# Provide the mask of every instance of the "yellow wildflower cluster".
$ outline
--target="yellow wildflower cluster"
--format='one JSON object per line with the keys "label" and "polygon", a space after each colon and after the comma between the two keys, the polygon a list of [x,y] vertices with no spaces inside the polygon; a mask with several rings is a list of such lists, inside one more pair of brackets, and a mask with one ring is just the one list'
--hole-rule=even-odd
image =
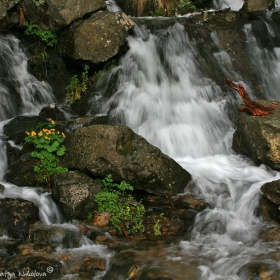
{"label": "yellow wildflower cluster", "polygon": [[35,131],[31,131],[31,132],[26,131],[26,133],[27,135],[31,135],[31,137],[36,136],[36,132]]}
{"label": "yellow wildflower cluster", "polygon": [[[26,133],[29,137],[29,135],[32,137],[38,135],[40,137],[45,137],[43,138],[47,140],[51,140],[51,138],[49,136],[53,134],[62,134],[60,135],[64,138],[66,137],[64,133],[59,131],[56,131],[55,128],[51,128],[49,129],[45,128],[41,130],[40,130],[37,135],[35,131],[28,132],[30,131],[26,131]],[[50,121],[53,126],[56,123],[51,119],[48,120]]]}

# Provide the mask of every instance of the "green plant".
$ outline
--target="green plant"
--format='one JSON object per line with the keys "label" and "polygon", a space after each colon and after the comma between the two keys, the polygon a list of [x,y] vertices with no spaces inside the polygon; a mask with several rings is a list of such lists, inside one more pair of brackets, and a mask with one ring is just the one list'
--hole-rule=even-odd
{"label": "green plant", "polygon": [[26,131],[25,143],[33,143],[35,150],[30,153],[30,156],[40,160],[40,164],[35,166],[34,167],[34,171],[39,174],[39,181],[49,183],[50,176],[54,174],[63,173],[68,171],[68,169],[63,167],[59,166],[59,157],[63,156],[66,151],[66,147],[62,144],[66,135],[55,129],[56,124],[51,118],[48,123],[39,124],[34,130],[30,131]]}
{"label": "green plant", "polygon": [[153,228],[154,232],[154,233],[156,236],[161,235],[161,228],[159,224],[159,223],[161,220],[162,217],[163,219],[164,213],[161,213],[160,215],[160,219],[157,220]]}
{"label": "green plant", "polygon": [[57,38],[55,34],[54,34],[50,31],[41,29],[38,25],[25,21],[23,25],[23,26],[27,27],[26,28],[24,32],[25,35],[33,35],[39,37],[42,42],[46,43],[47,46],[54,46],[57,42]]}
{"label": "green plant", "polygon": [[154,11],[149,11],[149,15],[153,17],[163,16],[164,14],[164,10],[162,9],[158,9]]}
{"label": "green plant", "polygon": [[90,212],[90,214],[89,212],[86,218],[83,222],[86,223],[90,223],[92,221],[93,217],[93,213]]}
{"label": "green plant", "polygon": [[71,79],[70,83],[66,88],[67,93],[66,94],[66,102],[68,103],[72,103],[77,100],[81,99],[82,95],[86,93],[88,80],[88,74],[89,66],[87,65],[85,65],[83,69],[85,69],[84,70],[81,75],[81,76],[80,80],[77,75],[74,75]]}
{"label": "green plant", "polygon": [[95,200],[98,206],[98,212],[109,212],[111,215],[110,219],[110,223],[116,228],[119,233],[127,234],[136,233],[143,230],[143,218],[145,211],[144,206],[141,201],[139,202],[131,195],[125,191],[131,191],[134,189],[131,185],[124,182],[117,184],[113,182],[111,173],[102,180],[98,180],[98,183],[102,186],[102,191],[95,196]]}

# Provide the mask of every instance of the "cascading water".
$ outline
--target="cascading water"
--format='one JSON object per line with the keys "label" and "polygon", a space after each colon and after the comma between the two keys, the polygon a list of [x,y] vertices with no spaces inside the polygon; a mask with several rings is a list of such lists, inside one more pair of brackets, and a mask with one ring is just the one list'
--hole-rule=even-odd
{"label": "cascading water", "polygon": [[[199,268],[201,272],[201,279],[239,279],[237,272],[242,265],[251,261],[259,261],[274,267],[275,271],[280,271],[280,267],[271,256],[277,251],[276,244],[263,244],[257,238],[261,228],[267,227],[264,221],[254,214],[258,204],[261,184],[280,178],[280,173],[267,169],[264,165],[257,167],[249,159],[233,153],[231,147],[234,124],[229,120],[225,106],[234,102],[230,97],[222,97],[221,88],[204,75],[197,61],[195,52],[182,25],[177,23],[172,27],[168,29],[168,40],[164,37],[162,32],[152,34],[143,26],[135,27],[135,35],[128,38],[130,49],[122,60],[120,66],[112,71],[118,74],[118,86],[116,92],[102,107],[102,113],[109,112],[112,119],[128,126],[173,158],[191,174],[196,187],[193,191],[206,198],[211,207],[197,215],[191,240],[181,242],[169,248],[169,270],[174,269],[175,264],[190,264]],[[225,68],[225,60],[222,59],[221,69]],[[222,57],[226,57],[226,53],[216,53]],[[244,31],[248,31],[247,25]]]}
{"label": "cascading water", "polygon": [[[0,127],[0,184],[5,186],[4,190],[0,195],[0,199],[10,198],[14,199],[21,198],[31,202],[38,207],[41,223],[45,229],[54,229],[58,228],[57,234],[54,234],[52,238],[57,242],[61,244],[65,235],[68,243],[66,247],[72,247],[73,240],[80,235],[80,231],[75,225],[68,223],[63,223],[63,218],[58,208],[54,202],[50,197],[50,193],[39,188],[31,187],[19,187],[5,181],[5,175],[7,168],[6,142],[3,133],[3,126],[10,121],[10,118],[20,115],[35,115],[39,113],[42,107],[54,103],[55,99],[50,86],[46,83],[38,80],[28,72],[27,65],[27,57],[20,45],[20,41],[12,36],[0,36]],[[80,240],[80,247],[73,250],[69,249],[58,249],[56,254],[69,253],[73,262],[85,255],[93,257],[102,257],[106,259],[108,264],[112,254],[105,246],[95,244],[90,240],[84,236]],[[71,267],[67,267],[62,260],[61,262],[65,274],[71,271]],[[100,273],[96,275],[95,279],[98,279],[103,275]],[[3,236],[0,239],[4,240],[9,237]]]}
{"label": "cascading water", "polygon": [[41,82],[38,80],[27,71],[27,64],[28,60],[22,48],[18,39],[12,36],[0,36],[0,91],[1,100],[0,107],[0,120],[4,120],[8,118],[14,117],[20,114],[34,114],[39,113],[40,109],[46,104],[50,104],[55,102],[53,94],[49,85],[43,81]]}

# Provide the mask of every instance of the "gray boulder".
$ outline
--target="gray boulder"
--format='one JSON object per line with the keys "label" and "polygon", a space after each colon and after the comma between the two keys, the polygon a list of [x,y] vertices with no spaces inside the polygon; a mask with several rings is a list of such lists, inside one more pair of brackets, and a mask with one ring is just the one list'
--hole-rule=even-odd
{"label": "gray boulder", "polygon": [[25,0],[22,2],[22,6],[25,17],[27,20],[37,24],[43,29],[47,30],[56,31],[66,27],[75,20],[82,18],[84,15],[92,13],[102,9],[106,9],[107,5],[106,6],[105,0],[90,0],[92,1],[84,0],[43,0],[39,1],[29,0]]}
{"label": "gray boulder", "polygon": [[107,174],[112,174],[113,180],[117,182],[125,181],[130,184],[136,189],[140,189],[158,195],[173,195],[182,192],[191,178],[190,174],[171,158],[164,154],[157,148],[150,144],[142,137],[136,134],[129,128],[124,126],[95,125],[78,129],[69,133],[64,143],[67,149],[67,152],[62,160],[62,164],[70,169],[74,169],[82,171],[97,177],[104,178]]}
{"label": "gray boulder", "polygon": [[111,13],[103,11],[94,14],[88,19],[82,22],[78,22],[61,34],[58,44],[58,49],[62,56],[72,59],[77,60],[89,61],[96,64],[103,62],[118,54],[120,47],[126,43],[126,39],[128,35],[128,32],[134,25],[133,21],[126,15],[122,12]]}
{"label": "gray boulder", "polygon": [[54,199],[58,204],[64,215],[64,218],[68,221],[72,219],[85,220],[89,213],[93,213],[97,208],[94,198],[95,194],[101,191],[101,187],[96,183],[88,176],[78,171],[68,171],[70,172],[54,175],[52,178],[51,183],[52,195]]}
{"label": "gray boulder", "polygon": [[[236,131],[233,136],[233,140],[232,149],[238,153],[245,155],[251,158],[258,164],[262,163],[276,170],[280,170],[280,124],[280,106],[275,106],[275,109],[272,113],[265,116],[253,116],[243,112],[240,113]],[[271,101],[257,101],[264,105],[271,105]]]}

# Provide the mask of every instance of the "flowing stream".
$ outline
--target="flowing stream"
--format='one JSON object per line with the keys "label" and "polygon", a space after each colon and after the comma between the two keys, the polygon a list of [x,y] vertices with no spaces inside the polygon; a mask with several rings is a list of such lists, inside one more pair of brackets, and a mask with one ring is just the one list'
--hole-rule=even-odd
{"label": "flowing stream", "polygon": [[[101,90],[100,96],[92,101],[99,102],[101,112],[110,114],[111,119],[118,123],[127,125],[175,160],[192,175],[195,187],[190,190],[186,189],[204,197],[211,207],[198,214],[190,238],[173,245],[167,246],[166,269],[174,272],[174,279],[187,279],[188,272],[184,270],[185,276],[175,269],[178,265],[182,267],[187,265],[198,268],[201,280],[239,279],[236,271],[246,263],[258,261],[267,265],[280,274],[280,266],[276,260],[280,248],[278,243],[265,243],[258,239],[259,232],[269,226],[262,218],[255,215],[258,204],[261,184],[280,178],[280,174],[263,165],[255,166],[251,160],[236,154],[231,149],[232,137],[235,127],[229,117],[227,108],[236,104],[236,100],[230,96],[224,96],[220,87],[205,75],[196,58],[196,54],[182,25],[177,23],[168,29],[168,40],[161,34],[152,33],[144,26],[136,26],[134,35],[128,37],[129,51],[122,59],[120,65],[111,71],[111,75],[117,75],[118,83],[111,97],[103,100]],[[36,114],[39,108],[45,104],[55,102],[52,92],[47,84],[36,80],[27,70],[27,59],[17,39],[9,36],[0,38],[0,57],[5,57],[1,68],[0,89],[2,98],[0,116],[3,121],[2,125],[17,114]],[[33,202],[39,207],[41,220],[45,225],[72,228],[71,224],[64,223],[58,209],[47,193],[40,193],[34,188],[24,187],[20,188],[4,181],[4,174],[7,167],[5,143],[0,142],[0,181],[6,188],[0,198],[9,197],[13,198],[20,197]],[[86,253],[96,256],[106,256],[108,265],[113,254],[103,246],[96,244],[85,238],[79,248],[67,250],[77,257]],[[261,66],[267,73],[279,67],[280,59],[279,50],[274,48],[271,53],[261,55],[264,62]],[[253,48],[252,56],[260,55],[258,46],[253,42],[254,37],[249,26],[244,26],[244,33],[248,38],[248,47]],[[278,76],[274,74],[267,99],[278,97],[272,93],[277,92]],[[221,70],[229,63],[227,52],[222,51],[214,54],[221,62]],[[263,72],[264,83],[269,75]],[[213,43],[218,44],[214,32]],[[238,73],[232,73],[238,81]],[[101,274],[93,279],[103,278]]]}
{"label": "flowing stream", "polygon": [[[261,218],[254,215],[258,205],[261,184],[280,178],[280,174],[263,165],[255,166],[251,160],[236,154],[231,149],[232,137],[235,127],[227,115],[226,104],[234,105],[235,100],[228,96],[224,97],[219,86],[206,77],[196,59],[196,54],[182,25],[177,23],[168,29],[169,34],[168,41],[159,33],[152,34],[145,26],[136,26],[135,35],[128,38],[129,50],[123,58],[119,67],[113,70],[113,74],[118,74],[118,86],[115,92],[102,106],[102,113],[109,112],[112,120],[127,125],[175,160],[192,175],[196,188],[191,190],[198,195],[202,195],[212,207],[197,215],[191,239],[179,243],[168,248],[170,262],[167,266],[171,271],[179,262],[182,266],[188,264],[198,266],[201,272],[201,279],[239,279],[236,271],[246,263],[257,261],[262,262],[280,273],[280,268],[275,256],[279,251],[279,244],[262,243],[258,238],[259,232],[268,226]],[[252,49],[252,60],[261,57],[263,82],[270,77],[267,72],[272,72],[279,67],[278,49],[274,48],[268,56],[268,49],[260,52],[257,44],[253,45],[254,38],[249,26],[244,26],[244,32],[248,38],[248,47]],[[278,74],[276,71],[267,94],[267,99],[277,99],[277,86],[270,88],[278,83]],[[225,72],[225,65],[231,66],[226,52],[222,51],[214,54],[221,62],[220,68]],[[232,76],[239,80],[238,73],[231,72]],[[218,44],[214,32],[213,41]],[[182,272],[174,271],[174,275]]]}

